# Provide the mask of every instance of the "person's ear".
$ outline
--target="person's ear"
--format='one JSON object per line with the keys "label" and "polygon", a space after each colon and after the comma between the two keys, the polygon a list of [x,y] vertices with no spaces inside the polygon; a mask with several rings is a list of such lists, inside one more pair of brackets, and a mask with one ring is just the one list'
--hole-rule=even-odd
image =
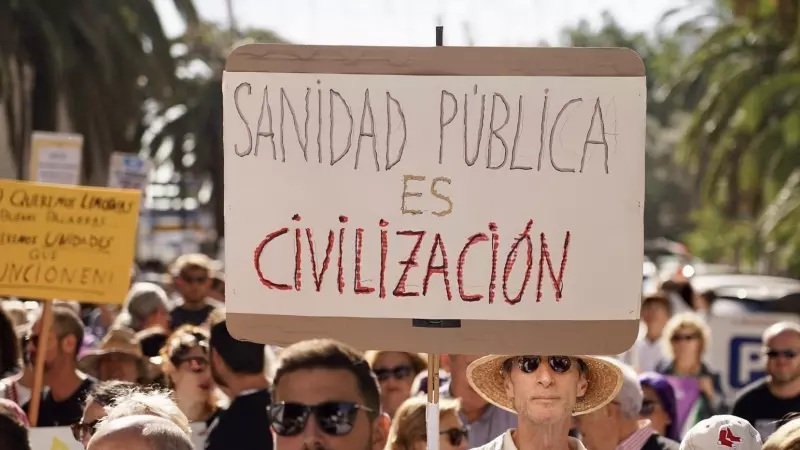
{"label": "person's ear", "polygon": [[579,376],[577,388],[577,397],[582,397],[585,395],[588,388],[588,382],[586,378],[585,374],[581,373]]}
{"label": "person's ear", "polygon": [[388,438],[391,421],[387,413],[381,413],[372,423],[372,439],[371,446],[372,450],[383,450],[386,446]]}
{"label": "person's ear", "polygon": [[506,395],[509,398],[514,398],[514,393],[513,384],[511,380],[511,374],[506,372],[505,369],[503,372],[504,384]]}
{"label": "person's ear", "polygon": [[450,355],[448,354],[442,354],[441,357],[440,363],[440,367],[444,370],[449,373],[451,372],[451,362]]}

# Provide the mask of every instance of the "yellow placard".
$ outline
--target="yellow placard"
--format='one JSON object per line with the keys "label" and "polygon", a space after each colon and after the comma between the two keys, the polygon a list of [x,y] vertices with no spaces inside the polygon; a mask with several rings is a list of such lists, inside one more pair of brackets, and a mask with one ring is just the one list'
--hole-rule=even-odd
{"label": "yellow placard", "polygon": [[133,259],[141,193],[137,190],[57,186],[22,181],[0,180],[0,296],[16,296],[40,299],[65,299],[96,303],[122,303],[129,288],[131,266]]}

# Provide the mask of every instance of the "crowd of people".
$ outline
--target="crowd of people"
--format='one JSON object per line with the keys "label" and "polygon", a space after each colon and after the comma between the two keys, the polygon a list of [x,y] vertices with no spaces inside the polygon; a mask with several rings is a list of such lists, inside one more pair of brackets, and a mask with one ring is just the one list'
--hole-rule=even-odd
{"label": "crowd of people", "polygon": [[[134,270],[128,295],[121,305],[85,305],[69,301],[53,301],[51,330],[45,342],[38,340],[43,330],[40,302],[3,299],[0,310],[0,450],[31,450],[30,436],[35,427],[70,427],[75,440],[88,450],[190,449],[233,450],[424,450],[427,442],[426,411],[429,370],[427,354],[373,350],[362,353],[342,343],[326,339],[303,341],[284,348],[236,340],[227,329],[224,310],[224,275],[220,264],[201,254],[182,255],[164,274]],[[769,327],[762,336],[766,376],[744,389],[731,403],[720,389],[719,375],[706,361],[710,337],[703,300],[686,280],[665,283],[660,291],[642,298],[640,334],[633,347],[622,355],[442,355],[439,376],[439,449],[523,450],[538,449],[566,450],[737,449],[800,450],[800,324],[782,321]],[[45,352],[44,383],[35,424],[30,420],[34,365],[39,351]],[[686,412],[675,379],[693,380],[700,394]]]}

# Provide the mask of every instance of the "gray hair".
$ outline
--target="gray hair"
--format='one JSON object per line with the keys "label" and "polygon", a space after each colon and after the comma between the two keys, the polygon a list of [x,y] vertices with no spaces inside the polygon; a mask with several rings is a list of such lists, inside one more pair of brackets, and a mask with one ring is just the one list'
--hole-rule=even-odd
{"label": "gray hair", "polygon": [[163,288],[153,283],[145,282],[137,282],[130,289],[125,302],[124,308],[119,317],[117,325],[125,326],[132,329],[137,332],[142,330],[148,317],[150,316],[161,308],[168,309],[168,298],[166,293]]}
{"label": "gray hair", "polygon": [[116,400],[111,406],[105,408],[108,415],[101,421],[106,422],[125,417],[140,415],[161,417],[170,421],[176,425],[184,432],[186,436],[191,436],[191,430],[188,419],[172,399],[168,391],[151,390],[146,392],[138,391],[133,391],[116,399]]}
{"label": "gray hair", "polygon": [[640,384],[637,372],[629,365],[615,358],[607,357],[599,357],[603,360],[614,365],[620,369],[622,373],[622,386],[615,398],[615,402],[619,404],[621,412],[624,418],[633,420],[638,419],[640,414],[644,397],[643,391]]}
{"label": "gray hair", "polygon": [[110,421],[103,421],[98,427],[97,431],[90,441],[88,447],[90,449],[110,444],[111,442],[103,443],[103,439],[111,439],[115,437],[119,440],[126,439],[144,439],[150,449],[157,450],[193,450],[193,446],[189,437],[181,431],[179,427],[167,419],[146,415],[135,415],[131,416],[119,417]]}

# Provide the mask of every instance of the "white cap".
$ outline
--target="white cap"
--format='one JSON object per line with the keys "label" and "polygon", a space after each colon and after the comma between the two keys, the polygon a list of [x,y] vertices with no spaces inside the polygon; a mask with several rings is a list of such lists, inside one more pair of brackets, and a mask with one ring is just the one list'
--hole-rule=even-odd
{"label": "white cap", "polygon": [[731,415],[717,415],[707,419],[703,420],[694,425],[684,437],[680,446],[680,450],[726,450],[730,449],[741,450],[762,450],[762,441],[759,434],[747,420]]}

